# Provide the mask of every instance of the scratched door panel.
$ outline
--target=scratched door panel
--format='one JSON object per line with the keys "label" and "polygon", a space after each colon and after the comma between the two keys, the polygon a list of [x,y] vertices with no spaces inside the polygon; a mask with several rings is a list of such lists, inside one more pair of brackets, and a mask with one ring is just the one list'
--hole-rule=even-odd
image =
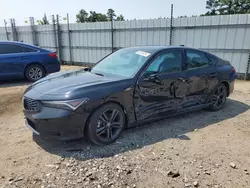
{"label": "scratched door panel", "polygon": [[156,118],[157,117],[167,115],[171,113],[175,113],[181,106],[184,99],[183,97],[175,98],[175,92],[174,90],[176,86],[180,90],[184,88],[180,84],[179,77],[185,77],[185,73],[181,72],[178,73],[174,73],[170,74],[160,75],[163,81],[162,84],[153,83],[153,82],[144,81],[143,78],[139,79],[137,85],[135,92],[135,110],[137,117],[138,121]]}
{"label": "scratched door panel", "polygon": [[181,84],[185,78],[185,73],[182,71],[183,67],[183,49],[169,49],[162,52],[155,57],[149,65],[145,71],[143,76],[138,80],[137,85],[135,92],[135,108],[137,120],[144,120],[156,118],[160,116],[169,115],[169,113],[173,113],[181,107],[185,96],[185,89],[183,89],[183,84]]}

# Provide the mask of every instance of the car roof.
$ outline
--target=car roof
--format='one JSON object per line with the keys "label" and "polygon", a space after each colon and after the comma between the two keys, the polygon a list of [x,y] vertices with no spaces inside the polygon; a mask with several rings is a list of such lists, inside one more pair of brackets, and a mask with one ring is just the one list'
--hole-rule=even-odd
{"label": "car roof", "polygon": [[194,50],[203,51],[198,49],[187,47],[181,45],[179,46],[140,46],[130,47],[127,49],[134,49],[144,51],[151,53],[155,53],[161,51],[169,49],[190,49]]}
{"label": "car roof", "polygon": [[14,44],[18,45],[25,46],[37,49],[42,49],[38,47],[33,45],[27,44],[23,42],[11,41],[0,41],[0,44]]}

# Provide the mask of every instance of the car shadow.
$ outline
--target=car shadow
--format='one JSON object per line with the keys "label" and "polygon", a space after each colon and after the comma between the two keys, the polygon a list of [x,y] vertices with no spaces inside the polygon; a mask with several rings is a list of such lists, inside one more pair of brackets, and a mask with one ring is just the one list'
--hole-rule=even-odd
{"label": "car shadow", "polygon": [[140,126],[134,128],[126,129],[118,140],[114,143],[110,145],[100,147],[84,140],[84,139],[74,141],[66,142],[51,140],[44,140],[37,136],[33,136],[34,141],[41,147],[50,153],[60,156],[68,158],[72,157],[81,160],[86,160],[94,158],[101,158],[114,156],[114,155],[133,150],[159,142],[165,140],[173,138],[182,140],[187,143],[191,138],[184,134],[191,132],[198,131],[203,128],[212,124],[218,123],[225,120],[233,118],[238,115],[245,112],[249,109],[249,105],[229,98],[225,106],[222,110],[215,112],[211,112],[206,110],[202,110],[179,115],[169,118],[151,123]]}

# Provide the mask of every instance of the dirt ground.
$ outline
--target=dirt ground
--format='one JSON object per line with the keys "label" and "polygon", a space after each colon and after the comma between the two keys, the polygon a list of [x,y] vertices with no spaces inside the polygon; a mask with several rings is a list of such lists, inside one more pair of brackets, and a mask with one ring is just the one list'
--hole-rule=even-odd
{"label": "dirt ground", "polygon": [[[84,140],[65,142],[50,140],[42,140],[31,133],[24,125],[21,102],[22,94],[29,83],[21,81],[16,81],[0,85],[0,187],[39,187],[43,188],[50,187],[130,187],[143,187],[147,188],[168,187],[214,187],[237,188],[250,187],[250,112],[249,108],[250,102],[250,82],[236,81],[235,90],[228,100],[223,110],[216,112],[211,112],[203,110],[182,115],[134,128],[125,130],[121,138],[114,144],[103,147],[96,146]],[[63,66],[63,70],[73,68]]]}

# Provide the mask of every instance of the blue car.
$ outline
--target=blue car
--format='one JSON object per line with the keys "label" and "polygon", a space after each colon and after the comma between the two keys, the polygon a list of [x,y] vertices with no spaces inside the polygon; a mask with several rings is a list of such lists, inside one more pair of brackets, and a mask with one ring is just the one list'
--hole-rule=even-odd
{"label": "blue car", "polygon": [[0,41],[0,80],[4,80],[21,79],[25,78],[26,79],[33,82],[38,80],[42,78],[48,74],[60,71],[60,64],[57,58],[57,53],[53,52],[40,48],[20,42]]}

